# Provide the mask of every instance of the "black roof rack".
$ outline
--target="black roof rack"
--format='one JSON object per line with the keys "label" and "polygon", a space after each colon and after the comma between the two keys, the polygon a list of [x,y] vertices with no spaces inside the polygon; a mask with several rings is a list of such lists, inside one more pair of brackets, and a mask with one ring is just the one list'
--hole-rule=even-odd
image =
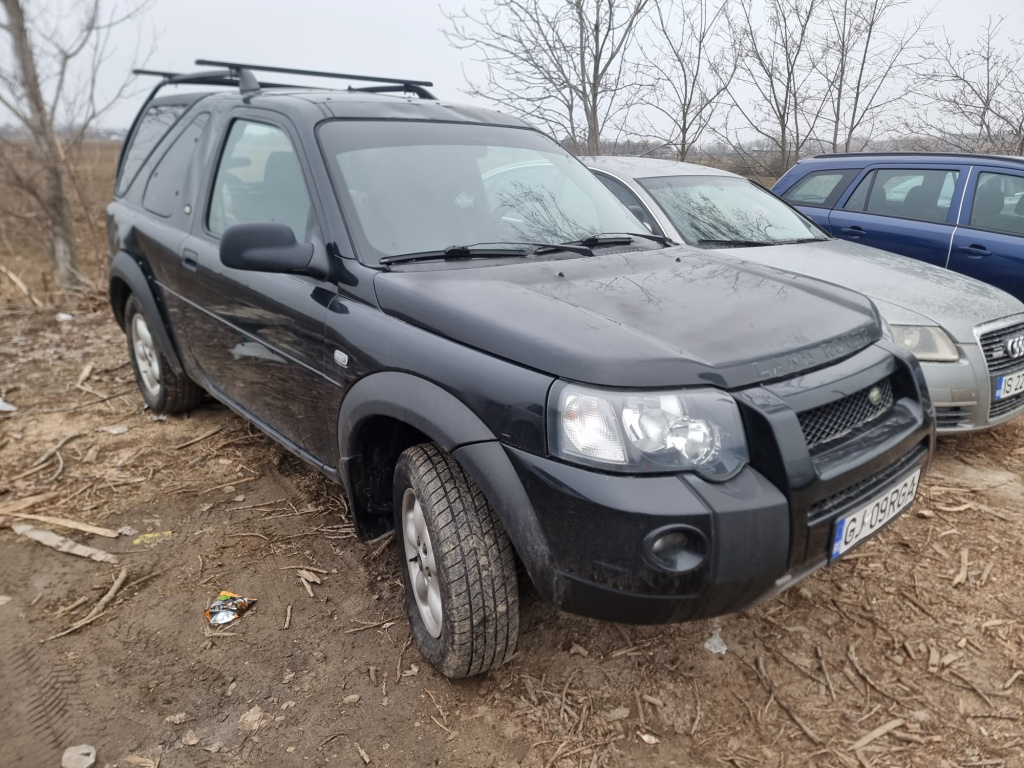
{"label": "black roof rack", "polygon": [[[152,89],[128,130],[127,137],[131,137],[148,106],[162,88],[169,85],[200,85],[230,87],[238,87],[243,96],[255,94],[262,88],[291,88],[300,89],[310,87],[301,85],[260,81],[255,78],[253,71],[348,80],[375,83],[379,85],[356,88],[349,86],[348,90],[371,93],[411,93],[422,99],[437,100],[427,88],[433,86],[432,82],[297,69],[199,59],[194,63],[198,66],[218,67],[222,69],[189,73],[179,73],[161,70],[135,69],[132,74],[158,77],[162,80]],[[123,143],[118,166],[119,173],[125,150],[130,142]]]}
{"label": "black roof rack", "polygon": [[198,66],[224,67],[233,71],[245,70],[295,75],[380,83],[404,86],[411,86],[432,87],[433,83],[429,81],[347,74],[319,71],[288,68],[199,59],[194,62]]}
{"label": "black roof rack", "polygon": [[923,156],[944,158],[959,157],[987,160],[1003,160],[1016,163],[1024,164],[1024,157],[1012,155],[989,154],[962,152],[908,151],[864,151],[865,152],[829,153],[815,155],[814,159],[835,158],[845,158],[871,156],[893,157],[908,156]]}

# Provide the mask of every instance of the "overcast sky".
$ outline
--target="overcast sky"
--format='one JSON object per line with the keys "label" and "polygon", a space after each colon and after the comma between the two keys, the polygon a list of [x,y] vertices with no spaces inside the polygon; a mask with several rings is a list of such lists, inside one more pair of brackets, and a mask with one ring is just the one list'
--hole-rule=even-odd
{"label": "overcast sky", "polygon": [[[447,25],[442,9],[477,8],[482,0],[447,0],[440,5],[433,0],[157,0],[154,9],[133,29],[117,36],[119,46],[103,71],[101,87],[113,90],[130,67],[136,43],[156,33],[158,46],[148,62],[149,68],[190,71],[195,59],[203,58],[428,80],[435,82],[435,93],[441,98],[467,102],[465,71],[474,72],[468,53],[450,48],[441,30]],[[1007,15],[1004,31],[1015,37],[1024,37],[1024,0],[910,0],[905,15],[909,17],[934,4],[933,25],[944,27],[951,38],[962,43],[970,42],[987,16]],[[120,128],[129,125],[143,98],[140,84],[138,96],[119,105],[104,122],[107,127]]]}

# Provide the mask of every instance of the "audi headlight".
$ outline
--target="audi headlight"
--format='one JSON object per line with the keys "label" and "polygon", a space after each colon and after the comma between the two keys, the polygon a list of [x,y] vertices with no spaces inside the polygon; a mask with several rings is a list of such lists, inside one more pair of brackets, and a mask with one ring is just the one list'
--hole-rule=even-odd
{"label": "audi headlight", "polygon": [[913,354],[921,361],[928,362],[955,362],[959,360],[959,352],[954,342],[946,332],[937,326],[925,326],[893,325],[892,329],[895,341]]}
{"label": "audi headlight", "polygon": [[568,461],[620,472],[657,472],[694,471],[708,480],[721,481],[733,477],[750,460],[738,406],[731,396],[719,390],[711,389],[625,393],[566,384],[558,394],[552,416],[554,438],[552,447],[556,455]]}

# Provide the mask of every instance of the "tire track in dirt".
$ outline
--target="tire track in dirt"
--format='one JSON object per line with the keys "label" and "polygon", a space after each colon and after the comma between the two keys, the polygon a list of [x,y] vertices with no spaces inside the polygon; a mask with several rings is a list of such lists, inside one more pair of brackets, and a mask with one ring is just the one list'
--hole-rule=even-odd
{"label": "tire track in dirt", "polygon": [[3,763],[14,768],[35,768],[39,766],[58,765],[64,748],[72,745],[75,732],[71,692],[75,685],[74,675],[68,667],[54,661],[46,651],[17,620],[17,602],[11,602],[0,608],[0,689],[4,694],[0,699],[0,722],[6,735],[0,745]]}

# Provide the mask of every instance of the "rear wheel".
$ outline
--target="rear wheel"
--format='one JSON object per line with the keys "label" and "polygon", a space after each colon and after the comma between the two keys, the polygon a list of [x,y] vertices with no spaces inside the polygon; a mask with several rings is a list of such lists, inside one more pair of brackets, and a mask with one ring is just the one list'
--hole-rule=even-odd
{"label": "rear wheel", "polygon": [[131,362],[141,394],[148,407],[156,413],[180,413],[194,409],[202,402],[203,390],[184,374],[177,374],[171,369],[165,353],[161,348],[138,299],[132,294],[125,304],[125,328]]}
{"label": "rear wheel", "polygon": [[450,678],[462,678],[493,669],[513,654],[518,637],[518,594],[513,549],[505,531],[479,489],[451,456],[431,443],[406,449],[397,462],[394,480],[395,527],[406,592],[407,611],[415,642],[424,658],[441,673]]}

